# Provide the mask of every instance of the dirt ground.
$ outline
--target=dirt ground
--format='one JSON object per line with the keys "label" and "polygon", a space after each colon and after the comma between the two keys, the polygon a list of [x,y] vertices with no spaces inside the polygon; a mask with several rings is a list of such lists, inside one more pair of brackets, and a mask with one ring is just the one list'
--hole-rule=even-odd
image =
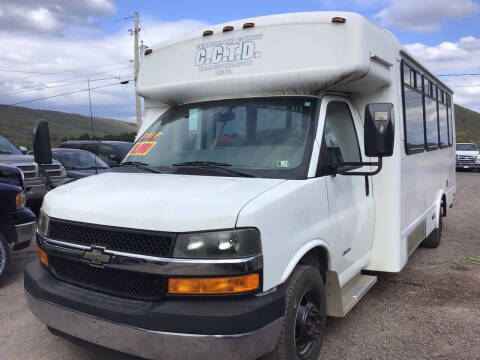
{"label": "dirt ground", "polygon": [[[378,282],[354,309],[343,319],[329,318],[327,333],[320,359],[480,359],[480,267],[470,267],[468,263],[454,262],[462,257],[480,258],[480,173],[459,172],[457,176],[457,199],[453,209],[449,209],[444,224],[442,243],[438,249],[419,248],[410,259],[407,268],[397,274],[378,274]],[[51,335],[47,330],[27,309],[23,287],[23,270],[28,262],[36,257],[35,245],[14,254],[9,278],[0,291],[0,359],[71,360],[130,359],[134,358],[104,352],[91,352]],[[442,266],[430,267],[426,265],[449,263]]]}

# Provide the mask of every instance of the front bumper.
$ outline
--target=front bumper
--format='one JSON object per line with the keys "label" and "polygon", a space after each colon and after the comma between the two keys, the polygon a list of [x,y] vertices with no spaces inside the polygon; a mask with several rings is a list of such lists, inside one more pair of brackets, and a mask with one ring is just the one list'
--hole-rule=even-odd
{"label": "front bumper", "polygon": [[284,312],[284,293],[282,289],[263,296],[253,296],[233,298],[171,298],[158,302],[150,302],[120,298],[83,289],[55,279],[52,274],[36,261],[27,267],[24,281],[28,304],[33,314],[46,325],[63,333],[88,342],[133,355],[151,359],[165,358],[174,359],[255,359],[274,349],[279,339]]}
{"label": "front bumper", "polygon": [[456,162],[456,168],[465,169],[475,169],[480,168],[480,163],[478,162],[464,163],[466,162]]}
{"label": "front bumper", "polygon": [[40,180],[38,181],[29,182],[31,181],[25,181],[25,192],[27,197],[27,201],[31,202],[32,201],[37,201],[43,199],[43,198],[47,191],[46,190],[46,186]]}
{"label": "front bumper", "polygon": [[14,243],[14,249],[27,242],[30,243],[33,238],[35,237],[36,227],[36,223],[35,221],[23,224],[15,225],[16,235],[16,237]]}
{"label": "front bumper", "polygon": [[29,208],[25,208],[18,210],[1,214],[0,229],[7,239],[7,242],[13,246],[13,249],[17,248],[25,248],[35,236],[36,226],[36,216]]}

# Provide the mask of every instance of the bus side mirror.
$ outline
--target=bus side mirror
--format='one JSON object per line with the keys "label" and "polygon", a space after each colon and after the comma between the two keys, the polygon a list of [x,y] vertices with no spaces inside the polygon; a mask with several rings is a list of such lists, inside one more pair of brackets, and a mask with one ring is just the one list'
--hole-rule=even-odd
{"label": "bus side mirror", "polygon": [[33,143],[34,157],[35,162],[40,165],[47,164],[52,164],[52,155],[50,138],[49,131],[48,120],[38,119],[35,123]]}
{"label": "bus side mirror", "polygon": [[393,108],[393,104],[389,103],[375,103],[366,105],[364,123],[364,145],[366,157],[385,157],[392,156],[394,145],[394,129]]}

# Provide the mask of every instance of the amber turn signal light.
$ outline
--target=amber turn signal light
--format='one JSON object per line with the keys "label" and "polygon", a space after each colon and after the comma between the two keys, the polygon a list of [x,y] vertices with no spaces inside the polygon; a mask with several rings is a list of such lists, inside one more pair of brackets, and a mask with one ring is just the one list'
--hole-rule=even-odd
{"label": "amber turn signal light", "polygon": [[211,30],[206,30],[203,32],[203,36],[208,36],[213,34],[213,31]]}
{"label": "amber turn signal light", "polygon": [[234,277],[212,278],[170,278],[168,282],[168,294],[187,295],[232,294],[249,292],[258,289],[260,284],[259,274],[249,274],[249,275]]}
{"label": "amber turn signal light", "polygon": [[252,22],[248,22],[243,24],[243,29],[250,28],[254,27],[256,25]]}
{"label": "amber turn signal light", "polygon": [[346,21],[346,19],[341,17],[333,17],[332,20],[333,23],[345,23]]}
{"label": "amber turn signal light", "polygon": [[49,267],[48,257],[46,253],[40,248],[38,246],[37,251],[39,258],[40,261],[44,266]]}
{"label": "amber turn signal light", "polygon": [[232,26],[226,26],[223,28],[223,32],[227,32],[235,30],[234,29],[234,27]]}
{"label": "amber turn signal light", "polygon": [[146,49],[144,52],[144,55],[148,55],[152,53],[153,51],[151,48],[150,49]]}

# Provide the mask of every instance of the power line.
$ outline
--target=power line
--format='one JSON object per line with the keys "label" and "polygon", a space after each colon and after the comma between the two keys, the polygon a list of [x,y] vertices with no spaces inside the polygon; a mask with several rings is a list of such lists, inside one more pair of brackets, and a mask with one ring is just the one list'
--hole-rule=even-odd
{"label": "power line", "polygon": [[[76,85],[86,83],[89,81],[87,80],[81,80],[83,81],[72,82],[74,83],[61,84],[54,86],[45,86],[41,88],[33,87],[29,88],[25,88],[17,90],[9,91],[0,93],[0,95],[11,95],[29,92],[34,91],[41,91],[59,87]],[[99,81],[111,80],[115,79],[119,79],[123,76],[130,76],[133,74],[126,74],[122,75],[119,75],[115,77],[111,77],[98,79],[91,79],[90,82]]]}
{"label": "power line", "polygon": [[449,77],[466,76],[480,76],[480,73],[462,73],[458,74],[441,74],[436,76],[443,77]]}
{"label": "power line", "polygon": [[140,27],[143,31],[145,34],[147,38],[150,43],[150,44],[154,44],[153,43],[146,30],[144,26],[145,25],[140,25]]}
{"label": "power line", "polygon": [[474,84],[470,85],[455,85],[450,87],[456,88],[471,87],[479,87],[480,85],[480,84]]}
{"label": "power line", "polygon": [[66,82],[72,80],[89,76],[96,75],[104,74],[120,70],[126,69],[131,67],[131,65],[123,67],[105,71],[79,75],[72,77],[70,77],[67,79],[53,81],[49,81],[35,82],[38,84],[45,84],[49,83],[49,84]]}
{"label": "power line", "polygon": [[[73,75],[75,75],[75,73],[74,72],[87,69],[104,67],[114,65],[123,64],[127,62],[126,59],[125,61],[119,62],[100,65],[95,65],[86,67],[76,68],[71,69],[52,73],[44,73],[42,74],[54,75],[68,73],[74,73]],[[13,81],[25,79],[29,79],[31,77],[22,77],[20,78],[8,79],[8,81]],[[25,72],[27,71],[19,70],[19,71],[8,69],[9,70],[5,69],[0,71],[9,72]],[[130,62],[130,60],[127,61]]]}
{"label": "power line", "polygon": [[[39,31],[33,32],[29,32],[18,34],[10,35],[5,37],[1,37],[0,40],[13,38],[26,36],[37,35],[45,33],[54,32],[60,31],[68,29],[71,25],[67,25],[65,26],[53,29]],[[88,24],[91,25],[97,25],[107,23],[118,23],[121,21],[125,21],[130,19],[134,17],[133,16],[129,16],[127,17],[120,18],[109,20],[97,21],[93,23]],[[80,24],[76,24],[71,27],[85,27]]]}
{"label": "power line", "polygon": [[[86,91],[89,91],[89,89],[81,89],[83,90],[79,90],[61,94],[39,98],[28,100],[10,104],[4,105],[0,105],[2,107],[7,107],[14,106],[27,103],[43,100],[69,95]],[[133,79],[109,84],[90,88],[90,90],[94,90],[97,89],[121,84],[123,85],[128,84],[134,80]]]}

